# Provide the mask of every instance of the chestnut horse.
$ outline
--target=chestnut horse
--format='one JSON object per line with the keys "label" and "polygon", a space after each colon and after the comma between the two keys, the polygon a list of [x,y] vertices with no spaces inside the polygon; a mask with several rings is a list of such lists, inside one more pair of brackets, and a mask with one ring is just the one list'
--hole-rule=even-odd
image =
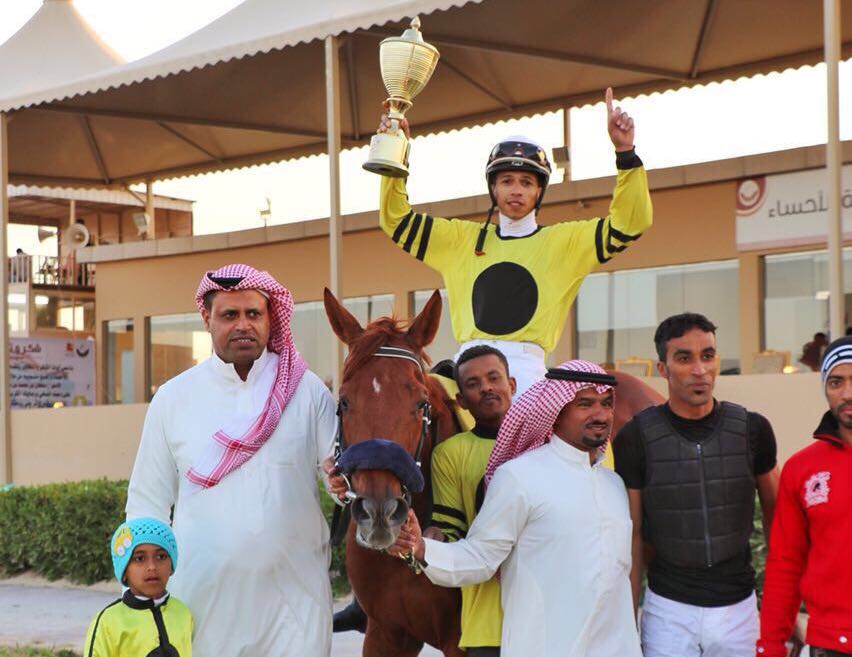
{"label": "chestnut horse", "polygon": [[[424,349],[435,338],[441,314],[441,295],[436,291],[407,329],[394,319],[381,317],[364,328],[326,288],[324,298],[325,308],[333,331],[349,348],[339,392],[339,449],[359,454],[360,464],[350,474],[352,519],[346,534],[346,568],[352,588],[368,618],[362,654],[366,657],[415,657],[426,642],[448,656],[461,657],[466,653],[457,647],[460,636],[460,591],[436,586],[424,576],[415,574],[403,560],[384,554],[384,550],[395,542],[410,505],[423,527],[428,526],[431,514],[430,456],[434,445],[458,431],[453,411],[455,401],[449,399],[440,384],[423,371]],[[656,392],[632,376],[617,372],[618,385],[615,431],[638,411],[663,400]],[[421,463],[423,491],[410,493],[400,479],[410,479],[415,460]],[[381,464],[370,463],[383,448],[392,453],[392,458],[380,455]],[[394,460],[392,468],[383,461]]]}

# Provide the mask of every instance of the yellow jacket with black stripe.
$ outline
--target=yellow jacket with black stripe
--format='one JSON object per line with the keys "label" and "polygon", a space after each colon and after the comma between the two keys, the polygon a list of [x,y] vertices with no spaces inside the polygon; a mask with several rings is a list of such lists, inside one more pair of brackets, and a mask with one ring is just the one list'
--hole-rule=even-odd
{"label": "yellow jacket with black stripe", "polygon": [[652,209],[644,167],[634,151],[617,154],[618,176],[608,216],[589,220],[571,221],[540,227],[533,233],[523,237],[502,237],[498,226],[489,226],[483,256],[476,256],[474,249],[481,224],[474,221],[441,218],[415,213],[409,204],[404,179],[382,178],[380,205],[380,226],[398,246],[442,274],[447,291],[454,336],[460,344],[476,338],[534,342],[550,353],[559,340],[569,309],[586,275],[625,249],[652,225]]}
{"label": "yellow jacket with black stripe", "polygon": [[192,617],[187,607],[179,600],[170,596],[157,607],[152,600],[139,600],[128,589],[122,598],[105,607],[92,621],[87,634],[83,657],[192,657],[191,647],[193,623]]}
{"label": "yellow jacket with black stripe", "polygon": [[[464,538],[476,514],[476,496],[496,437],[475,426],[472,431],[459,433],[438,444],[432,454],[431,473],[433,492],[433,504],[432,523],[443,531],[448,540],[453,541]],[[492,647],[501,645],[502,612],[499,583],[493,578],[483,583],[462,587],[461,639],[459,643],[460,647]]]}

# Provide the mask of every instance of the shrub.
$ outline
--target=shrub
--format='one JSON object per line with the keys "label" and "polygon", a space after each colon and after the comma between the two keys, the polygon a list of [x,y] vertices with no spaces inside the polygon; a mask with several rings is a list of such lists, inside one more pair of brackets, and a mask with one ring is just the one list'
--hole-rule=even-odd
{"label": "shrub", "polygon": [[41,486],[13,487],[0,494],[0,569],[7,574],[14,574],[29,569],[51,580],[64,577],[75,582],[88,584],[111,578],[113,574],[108,550],[109,540],[116,526],[123,520],[127,486],[127,481],[94,480]]}
{"label": "shrub", "polygon": [[[109,540],[118,524],[123,521],[126,501],[127,481],[110,481],[100,480],[0,489],[0,573],[11,575],[30,570],[51,580],[65,578],[74,582],[88,584],[114,578],[109,552]],[[335,595],[347,593],[349,589],[344,560],[344,546],[332,548],[330,575]],[[323,513],[330,522],[334,504],[322,490],[320,494]]]}
{"label": "shrub", "polygon": [[752,556],[752,565],[755,571],[756,588],[758,599],[762,598],[762,593],[765,574],[765,564],[768,549],[766,543],[763,528],[763,518],[759,498],[755,501],[754,524],[754,529],[750,541]]}
{"label": "shrub", "polygon": [[[340,596],[348,593],[350,589],[345,566],[345,541],[340,545],[332,547],[331,556],[330,574],[332,589],[335,596]],[[329,496],[325,493],[320,483],[320,497],[322,510],[330,525],[335,505]]]}

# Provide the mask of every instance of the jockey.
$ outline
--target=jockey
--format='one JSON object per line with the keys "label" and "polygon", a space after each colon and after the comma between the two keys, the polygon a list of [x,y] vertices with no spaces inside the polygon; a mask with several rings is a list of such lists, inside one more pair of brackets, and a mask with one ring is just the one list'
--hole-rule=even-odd
{"label": "jockey", "polygon": [[[616,151],[617,180],[608,216],[582,221],[568,221],[546,226],[538,225],[537,216],[549,181],[551,166],[543,148],[529,137],[512,136],[495,145],[488,159],[485,173],[492,205],[485,223],[435,217],[414,212],[408,201],[405,179],[382,177],[380,201],[380,227],[399,247],[442,274],[447,291],[454,336],[460,344],[459,354],[471,347],[485,343],[504,352],[518,384],[517,396],[545,373],[545,357],[558,343],[571,305],[585,276],[633,243],[652,224],[652,210],[645,171],[634,149],[634,123],[627,113],[613,105],[611,88],[606,93],[609,134]],[[391,122],[384,113],[378,131],[388,132]],[[410,136],[408,121],[403,118],[399,126]],[[490,221],[496,210],[497,222]]]}

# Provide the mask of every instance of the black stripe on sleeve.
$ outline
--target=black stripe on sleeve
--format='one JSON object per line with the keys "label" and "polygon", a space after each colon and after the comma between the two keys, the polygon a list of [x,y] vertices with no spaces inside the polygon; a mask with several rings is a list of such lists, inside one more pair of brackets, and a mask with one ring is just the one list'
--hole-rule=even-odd
{"label": "black stripe on sleeve", "polygon": [[456,518],[466,524],[467,522],[466,518],[463,512],[457,509],[450,507],[442,505],[437,504],[433,504],[433,514],[437,513],[443,515]]}
{"label": "black stripe on sleeve", "polygon": [[410,210],[407,215],[406,214],[397,226],[392,236],[393,241],[398,244],[406,228],[413,213],[413,210]]}
{"label": "black stripe on sleeve", "polygon": [[92,657],[94,649],[95,642],[98,629],[101,618],[106,611],[111,607],[121,602],[121,598],[113,602],[106,607],[99,613],[97,618],[93,629],[91,638],[91,642],[89,646],[88,657]]}
{"label": "black stripe on sleeve", "polygon": [[609,229],[607,234],[606,245],[606,249],[607,253],[619,253],[627,249],[627,245],[618,245],[614,244],[612,240],[613,234],[613,229],[611,224],[611,220],[607,219],[607,226]]}
{"label": "black stripe on sleeve", "polygon": [[423,261],[425,257],[426,251],[428,244],[433,223],[433,217],[426,215],[422,235],[416,256],[417,259]]}
{"label": "black stripe on sleeve", "polygon": [[418,213],[415,213],[413,223],[409,231],[402,249],[408,253],[410,253],[414,242],[420,229],[420,226],[422,222],[422,215]]}
{"label": "black stripe on sleeve", "polygon": [[603,239],[603,225],[605,220],[602,218],[598,220],[595,232],[595,245],[597,258],[600,264],[607,263],[611,258],[605,257]]}
{"label": "black stripe on sleeve", "polygon": [[641,234],[637,235],[631,235],[621,232],[611,225],[610,221],[609,231],[611,236],[617,239],[622,242],[628,242],[638,240]]}
{"label": "black stripe on sleeve", "polygon": [[433,520],[430,525],[437,527],[443,531],[447,535],[451,534],[457,538],[462,538],[466,537],[466,532],[451,523],[442,522]]}

